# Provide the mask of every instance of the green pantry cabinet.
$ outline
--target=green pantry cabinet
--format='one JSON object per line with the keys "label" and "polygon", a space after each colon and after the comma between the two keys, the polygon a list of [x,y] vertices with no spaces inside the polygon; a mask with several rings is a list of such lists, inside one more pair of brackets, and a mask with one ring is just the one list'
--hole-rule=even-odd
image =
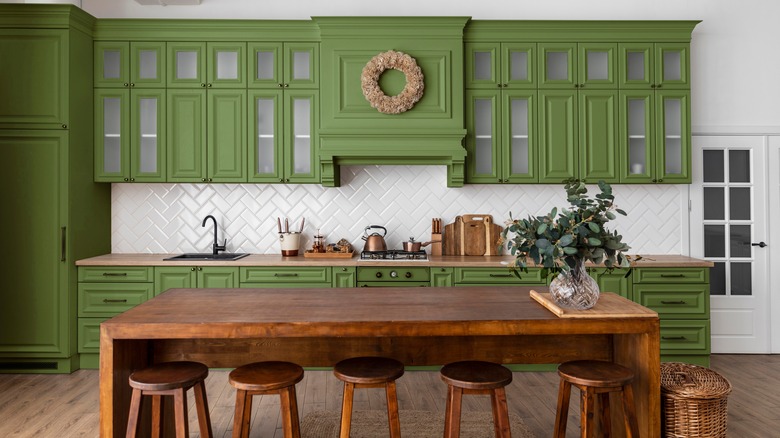
{"label": "green pantry cabinet", "polygon": [[93,17],[70,5],[26,5],[0,4],[0,96],[0,151],[9,164],[0,177],[0,192],[4,205],[0,226],[6,233],[3,243],[11,250],[0,265],[0,274],[5,278],[0,309],[0,372],[66,373],[78,368],[77,341],[77,272],[74,261],[110,251],[110,187],[92,182],[92,82],[91,78]]}

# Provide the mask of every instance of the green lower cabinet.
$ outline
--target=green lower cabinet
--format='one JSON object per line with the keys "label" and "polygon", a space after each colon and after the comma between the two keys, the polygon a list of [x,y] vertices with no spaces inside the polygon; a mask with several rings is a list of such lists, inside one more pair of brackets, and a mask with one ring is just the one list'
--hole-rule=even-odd
{"label": "green lower cabinet", "polygon": [[199,267],[156,267],[154,270],[154,291],[156,296],[172,288],[236,288],[239,284],[238,278],[239,274],[239,267]]}
{"label": "green lower cabinet", "polygon": [[679,320],[661,319],[661,360],[665,362],[686,362],[709,367],[709,358],[711,342],[710,320]]}
{"label": "green lower cabinet", "polygon": [[431,268],[431,287],[444,287],[453,286],[454,268]]}
{"label": "green lower cabinet", "polygon": [[356,286],[356,267],[333,267],[333,274],[332,272],[333,283],[332,284],[334,288],[350,288]]}
{"label": "green lower cabinet", "polygon": [[78,318],[78,338],[79,368],[84,369],[99,369],[100,327],[101,323],[110,318]]}
{"label": "green lower cabinet", "polygon": [[333,268],[329,267],[240,267],[240,288],[328,288],[333,287],[334,281],[332,277]]}
{"label": "green lower cabinet", "polygon": [[538,268],[529,268],[527,273],[520,272],[520,279],[508,268],[454,268],[454,286],[483,286],[506,285],[524,286],[535,285],[545,286],[549,283],[546,278],[542,276],[542,270]]}
{"label": "green lower cabinet", "polygon": [[597,282],[601,292],[614,292],[629,300],[633,300],[632,289],[632,284],[631,275],[622,269],[617,269],[610,271],[605,268],[589,268],[589,273]]}

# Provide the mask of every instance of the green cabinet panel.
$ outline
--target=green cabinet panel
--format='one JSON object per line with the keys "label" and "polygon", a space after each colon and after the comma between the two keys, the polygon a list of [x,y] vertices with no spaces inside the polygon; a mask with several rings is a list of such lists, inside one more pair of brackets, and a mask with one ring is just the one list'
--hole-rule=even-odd
{"label": "green cabinet panel", "polygon": [[332,275],[334,288],[342,288],[355,287],[356,283],[356,267],[332,267],[333,272]]}
{"label": "green cabinet panel", "polygon": [[454,268],[454,284],[471,286],[482,285],[547,285],[547,279],[542,276],[542,270],[538,268],[529,268],[527,273],[520,272],[520,279],[513,273],[509,267],[504,268]]}
{"label": "green cabinet panel", "polygon": [[207,177],[209,182],[243,182],[247,181],[246,102],[246,90],[208,90],[208,94],[207,161]]}
{"label": "green cabinet panel", "polygon": [[166,84],[168,88],[246,88],[247,84],[246,51],[246,42],[167,42],[167,80]]}
{"label": "green cabinet panel", "polygon": [[250,42],[248,46],[249,60],[249,88],[276,88],[283,89],[294,88],[315,89],[319,87],[319,44],[312,42]]}
{"label": "green cabinet panel", "polygon": [[448,287],[454,285],[454,268],[431,268],[431,287]]}
{"label": "green cabinet panel", "polygon": [[206,144],[207,115],[206,108],[206,90],[168,90],[166,118],[167,124],[167,181],[172,182],[205,182],[207,177],[206,168],[207,157]]}
{"label": "green cabinet panel", "polygon": [[604,292],[611,292],[616,293],[629,300],[633,300],[631,273],[627,277],[625,270],[621,269],[617,269],[610,271],[605,268],[589,268],[588,272],[597,282],[601,291]]}
{"label": "green cabinet panel", "polygon": [[689,43],[683,42],[676,43],[672,42],[663,43],[643,42],[619,43],[619,85],[621,89],[690,89],[690,66]]}
{"label": "green cabinet panel", "polygon": [[577,71],[579,88],[592,89],[592,88],[607,89],[616,89],[618,85],[618,43],[578,43]]}
{"label": "green cabinet panel", "polygon": [[239,284],[239,269],[236,267],[198,267],[196,271],[197,275],[197,288],[236,288]]}
{"label": "green cabinet panel", "polygon": [[[708,356],[711,348],[710,323],[709,320],[671,320],[662,318],[660,324],[661,346],[661,355],[703,355]],[[672,358],[666,358],[663,360],[677,360]]]}
{"label": "green cabinet panel", "polygon": [[94,86],[102,88],[164,88],[166,83],[166,42],[113,42],[99,41],[94,43]]}
{"label": "green cabinet panel", "polygon": [[577,177],[577,166],[579,154],[577,147],[578,132],[577,101],[577,92],[562,90],[540,90],[539,95],[538,113],[539,119],[538,141],[539,147],[539,182],[548,183],[560,183],[566,180]]}
{"label": "green cabinet panel", "polygon": [[116,282],[153,282],[153,267],[118,267],[108,266],[106,267],[78,267],[78,282],[97,282],[101,283]]}
{"label": "green cabinet panel", "polygon": [[632,271],[633,283],[654,283],[677,284],[704,283],[709,283],[709,268],[637,268]]}
{"label": "green cabinet panel", "polygon": [[206,87],[207,78],[206,59],[205,55],[206,51],[206,42],[167,42],[166,72],[167,76],[166,86],[169,88],[199,88]]}
{"label": "green cabinet panel", "polygon": [[246,49],[246,42],[209,42],[207,45],[207,82],[206,87],[211,88],[246,88],[247,84]]}
{"label": "green cabinet panel", "polygon": [[486,88],[493,89],[535,88],[536,64],[536,43],[529,43],[491,42],[487,43],[465,43],[466,87],[472,89]]}
{"label": "green cabinet panel", "polygon": [[618,92],[614,90],[589,90],[587,91],[579,91],[578,99],[579,131],[579,166],[578,179],[589,182],[597,182],[601,180],[611,183],[619,183],[618,170],[618,165],[620,161],[618,143]]}
{"label": "green cabinet panel", "polygon": [[666,318],[687,319],[708,318],[710,301],[708,284],[667,284],[663,283],[651,284],[640,283],[633,286],[634,300],[642,305],[658,312],[661,317]]}
{"label": "green cabinet panel", "polygon": [[99,353],[100,343],[100,324],[109,318],[79,318],[78,323],[78,337],[79,341],[78,350],[79,353]]}
{"label": "green cabinet panel", "polygon": [[125,311],[153,297],[153,283],[80,283],[78,287],[78,317],[110,317]]}
{"label": "green cabinet panel", "polygon": [[575,85],[579,85],[577,65],[577,56],[578,52],[576,43],[556,43],[540,42],[538,45],[538,88],[559,88],[574,89]]}
{"label": "green cabinet panel", "polygon": [[240,283],[247,283],[331,283],[331,272],[333,270],[329,267],[240,267]]}
{"label": "green cabinet panel", "polygon": [[239,271],[239,267],[185,267],[178,266],[174,267],[154,267],[154,295],[156,296],[172,288],[236,288],[239,284],[238,277]]}

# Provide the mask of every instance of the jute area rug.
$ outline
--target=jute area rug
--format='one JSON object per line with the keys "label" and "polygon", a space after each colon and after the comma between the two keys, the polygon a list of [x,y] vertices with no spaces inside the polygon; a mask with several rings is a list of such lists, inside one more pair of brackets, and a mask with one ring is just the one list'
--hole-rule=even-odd
{"label": "jute area rug", "polygon": [[[443,436],[444,424],[444,412],[406,410],[399,411],[402,437],[407,438],[439,438]],[[358,410],[353,413],[350,438],[388,438],[389,432],[386,411],[378,410],[362,411]],[[340,418],[340,411],[314,411],[304,416],[301,425],[302,438],[338,438]],[[461,438],[494,438],[492,412],[463,412],[461,419]],[[533,438],[534,436],[518,415],[510,413],[510,425],[513,438]]]}

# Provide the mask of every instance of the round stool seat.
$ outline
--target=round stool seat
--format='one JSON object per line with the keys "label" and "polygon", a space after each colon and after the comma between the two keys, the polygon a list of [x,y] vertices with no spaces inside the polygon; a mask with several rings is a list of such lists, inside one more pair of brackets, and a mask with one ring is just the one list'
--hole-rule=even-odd
{"label": "round stool seat", "polygon": [[357,357],[343,360],[337,363],[334,367],[334,375],[339,379],[345,382],[360,384],[379,384],[397,380],[404,374],[404,366],[401,362],[394,359],[381,357]]}
{"label": "round stool seat", "polygon": [[615,363],[595,360],[580,360],[563,363],[558,368],[558,373],[561,378],[566,380],[573,384],[578,385],[600,388],[617,387],[624,386],[633,380],[634,376],[633,371],[621,365]]}
{"label": "round stool seat", "polygon": [[486,390],[504,387],[512,382],[512,372],[504,366],[494,363],[479,361],[461,361],[448,364],[441,369],[440,374],[443,381],[449,385],[466,389]]}
{"label": "round stool seat", "polygon": [[180,388],[188,388],[205,379],[208,375],[208,368],[203,364],[195,362],[185,361],[169,362],[157,364],[147,368],[133,372],[129,378],[129,383],[131,387],[145,391],[159,391],[170,390]]}
{"label": "round stool seat", "polygon": [[293,386],[303,379],[304,371],[302,367],[296,364],[290,362],[276,361],[265,361],[252,363],[238,367],[229,373],[229,381],[231,385],[238,389],[249,391],[270,391],[287,387]]}

